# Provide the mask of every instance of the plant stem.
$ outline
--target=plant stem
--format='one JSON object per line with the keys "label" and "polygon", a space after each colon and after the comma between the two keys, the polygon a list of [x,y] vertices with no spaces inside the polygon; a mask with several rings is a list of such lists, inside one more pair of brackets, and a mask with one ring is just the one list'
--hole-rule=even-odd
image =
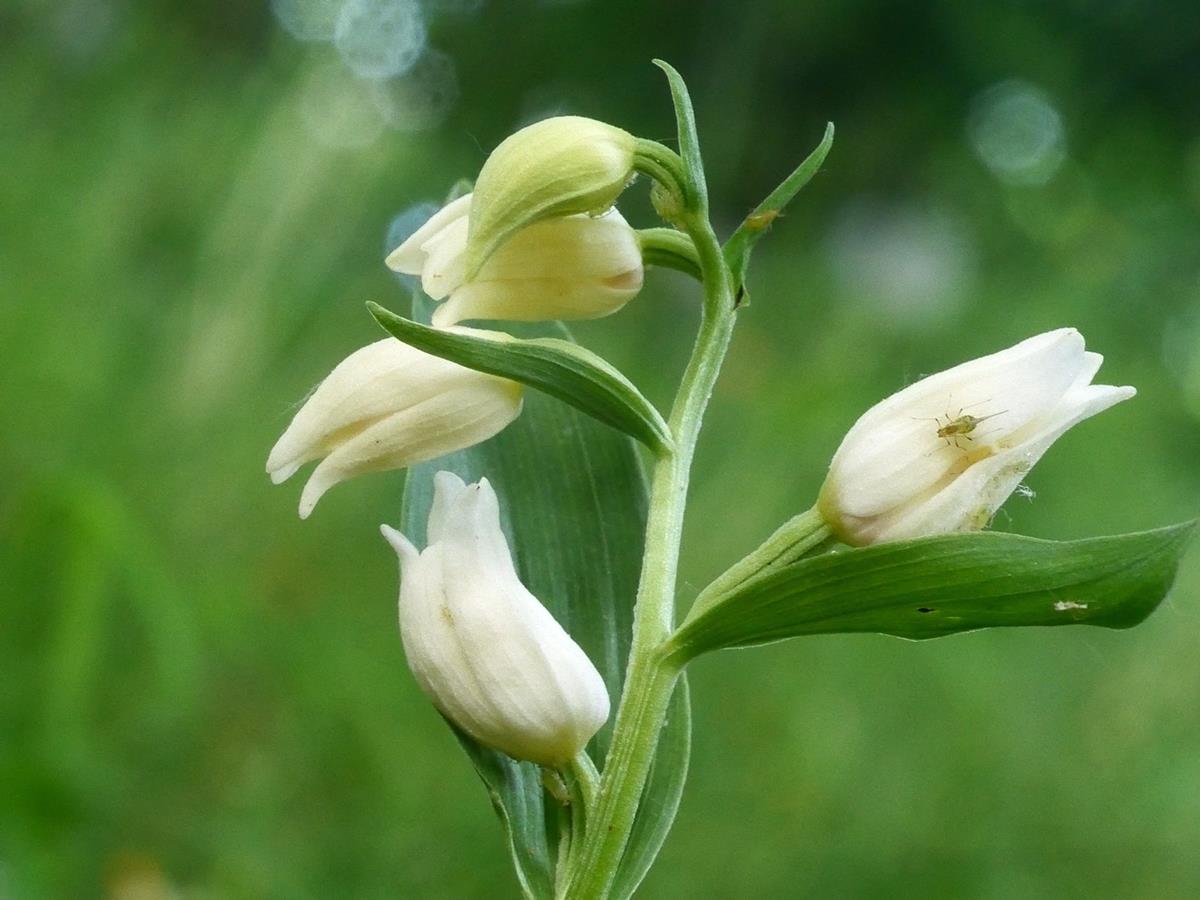
{"label": "plant stem", "polygon": [[657,227],[638,230],[638,237],[645,265],[663,266],[677,270],[700,280],[702,276],[698,256],[693,242],[687,235],[672,228]]}
{"label": "plant stem", "polygon": [[597,798],[581,848],[574,858],[564,896],[578,900],[600,900],[608,895],[631,830],[679,670],[660,651],[673,629],[676,578],[690,470],[703,415],[729,344],[736,315],[730,276],[720,245],[702,208],[688,215],[683,225],[694,242],[705,288],[705,300],[698,334],[668,421],[675,444],[675,453],[661,457],[654,465],[642,571],[637,598],[630,663]]}
{"label": "plant stem", "polygon": [[585,811],[593,808],[599,783],[599,774],[594,764],[586,751],[581,750],[569,765],[569,771],[578,788],[579,798]]}
{"label": "plant stem", "polygon": [[831,530],[815,507],[792,518],[773,533],[762,545],[721,574],[698,595],[686,618],[690,620],[753,578],[773,572],[800,559],[808,553],[825,545],[831,538]]}
{"label": "plant stem", "polygon": [[599,775],[594,764],[586,751],[582,750],[556,773],[569,793],[569,801],[565,807],[560,804],[558,815],[561,840],[556,868],[556,896],[562,896],[566,876],[572,869],[573,860],[583,843],[583,837],[586,832],[589,812],[594,807],[599,783]]}

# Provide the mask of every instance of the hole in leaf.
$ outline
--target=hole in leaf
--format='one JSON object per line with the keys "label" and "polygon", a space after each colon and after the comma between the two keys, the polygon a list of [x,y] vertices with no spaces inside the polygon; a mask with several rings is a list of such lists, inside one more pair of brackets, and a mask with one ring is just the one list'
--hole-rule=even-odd
{"label": "hole in leaf", "polygon": [[934,609],[927,607],[921,607],[916,610],[920,613],[925,614],[930,613],[935,611]]}

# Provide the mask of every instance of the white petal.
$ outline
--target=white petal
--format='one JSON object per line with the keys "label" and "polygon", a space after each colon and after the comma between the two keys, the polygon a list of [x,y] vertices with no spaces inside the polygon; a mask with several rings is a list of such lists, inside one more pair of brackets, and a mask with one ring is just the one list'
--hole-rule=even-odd
{"label": "white petal", "polygon": [[1005,437],[1049,412],[1091,362],[1085,359],[1083,339],[1075,329],[1062,329],[1030,338],[1006,350],[967,362],[926,378],[882,401],[862,416],[847,434],[831,464],[831,476],[837,479],[840,506],[847,516],[864,517],[879,515],[938,484],[961,462],[962,452],[937,436],[938,425],[965,413],[978,417],[991,416],[963,446],[969,449],[1003,444]]}
{"label": "white petal", "polygon": [[386,338],[360,349],[345,359],[326,377],[302,406],[270,453],[266,467],[275,484],[285,480],[305,463],[329,454],[339,445],[403,408],[422,403],[444,392],[477,383],[480,373],[412,348],[393,338]]}
{"label": "white petal", "polygon": [[551,764],[571,757],[605,720],[609,712],[607,694],[599,675],[584,653],[543,605],[511,573],[472,565],[472,558],[438,546],[446,606],[455,622],[455,634],[470,668],[471,682],[485,689],[490,721],[476,723],[481,739],[516,757]]}
{"label": "white petal", "polygon": [[403,572],[398,607],[401,635],[408,663],[419,685],[440,710],[466,731],[475,734],[488,717],[488,709],[478,690],[472,690],[469,683],[471,665],[457,636],[453,614],[448,607],[441,577],[443,569],[437,548],[429,548],[421,553],[415,563],[406,565]]}
{"label": "white petal", "polygon": [[442,470],[435,474],[433,480],[434,494],[429,514],[426,535],[427,546],[441,541],[445,523],[457,513],[461,497],[467,492],[468,487],[464,480],[453,472]]}
{"label": "white petal", "polygon": [[503,572],[516,577],[508,544],[501,526],[499,504],[494,489],[485,477],[475,484],[465,485],[457,476],[447,472],[438,472],[434,480],[435,492],[428,523],[427,537],[429,545],[448,545],[447,553],[462,559],[469,559],[471,568],[493,572]]}
{"label": "white petal", "polygon": [[447,226],[424,245],[427,256],[421,273],[423,290],[434,300],[441,300],[462,284],[464,275],[464,262],[463,253],[467,239],[467,218],[462,218]]}
{"label": "white petal", "polygon": [[478,443],[496,434],[515,419],[521,408],[522,387],[511,381],[462,369],[472,377],[467,381],[383,418],[334,447],[314,470],[301,495],[299,516],[306,518],[324,493],[337,483],[361,474],[410,466]]}
{"label": "white petal", "polygon": [[403,568],[413,565],[419,556],[418,550],[402,533],[388,525],[384,524],[380,526],[381,534],[397,554]]}
{"label": "white petal", "polygon": [[386,265],[393,270],[402,273],[417,275],[421,274],[427,253],[423,246],[446,227],[461,219],[465,220],[470,210],[472,195],[468,193],[443,207],[386,258]]}
{"label": "white petal", "polygon": [[516,321],[579,320],[599,318],[617,312],[639,293],[642,279],[639,274],[615,287],[609,283],[543,279],[539,281],[470,282],[462,286],[434,311],[432,321],[435,327],[448,327],[462,321],[479,319]]}
{"label": "white petal", "polygon": [[[599,217],[579,215],[542,220],[516,233],[490,257],[477,276],[467,283],[453,284],[453,277],[425,286],[427,293],[438,299],[449,291],[449,300],[434,312],[434,325],[441,328],[466,319],[504,319],[514,321],[597,318],[617,311],[640,292],[643,280],[641,249],[636,234],[615,209]],[[432,256],[427,272],[435,267]],[[461,270],[451,270],[452,277]]]}
{"label": "white petal", "polygon": [[383,339],[356,351],[336,366],[306,400],[272,450],[267,461],[267,469],[276,483],[286,479],[302,464],[327,452],[336,436],[347,430],[358,430],[395,410],[395,400],[392,390],[408,379],[413,366],[418,362],[418,354],[393,339]]}
{"label": "white petal", "polygon": [[490,257],[473,281],[492,281],[510,279],[570,278],[577,280],[602,280],[642,266],[641,248],[636,233],[617,210],[613,209],[601,216],[578,215],[548,219],[529,226],[515,234]]}
{"label": "white petal", "polygon": [[[932,496],[912,503],[907,514],[880,528],[877,540],[898,540],[933,533],[979,529],[986,524],[1051,445],[1072,426],[1136,394],[1132,387],[1085,384],[1072,388],[1053,412],[1043,420],[1041,427],[1022,442],[993,456],[976,463]],[[1086,377],[1094,376],[1094,368]]]}

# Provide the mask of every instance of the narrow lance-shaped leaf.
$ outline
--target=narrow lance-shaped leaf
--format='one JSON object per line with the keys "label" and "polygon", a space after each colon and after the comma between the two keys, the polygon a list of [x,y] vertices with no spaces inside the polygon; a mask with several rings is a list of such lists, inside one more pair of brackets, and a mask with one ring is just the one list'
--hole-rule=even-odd
{"label": "narrow lance-shaped leaf", "polygon": [[835,131],[833,123],[827,123],[824,135],[820,143],[780,185],[747,216],[725,245],[725,256],[737,285],[742,285],[751,253],[755,244],[796,195],[816,174],[823,164],[832,146]]}
{"label": "narrow lance-shaped leaf", "polygon": [[1085,624],[1114,628],[1131,627],[1146,618],[1159,604],[1171,586],[1193,522],[1150,531],[1067,542],[1055,542],[1002,533],[956,534],[835,552],[808,559],[748,583],[738,591],[681,626],[671,643],[683,659],[714,649],[750,646],[802,635],[848,632],[877,632],[913,639],[932,638],[986,627]]}
{"label": "narrow lance-shaped leaf", "polygon": [[693,195],[691,199],[699,210],[707,209],[707,187],[696,126],[694,111],[688,90],[682,77],[677,70],[668,63],[659,58],[652,61],[666,74],[672,96],[677,122],[677,129],[680,155],[687,171],[689,183],[688,187]]}
{"label": "narrow lance-shaped leaf", "polygon": [[[646,486],[636,446],[628,437],[597,422],[551,396],[531,394],[519,419],[493,439],[458,453],[409,469],[404,502],[402,531],[423,546],[434,472],[445,468],[471,481],[486,475],[501,498],[502,523],[521,578],[583,648],[602,675],[614,704],[621,694],[629,650],[646,515]],[[539,768],[487,748],[454,730],[484,784],[505,829],[513,861],[526,898],[553,898],[560,822],[556,801],[545,792]],[[668,724],[660,736],[659,758],[645,792],[632,839],[617,879],[632,890],[660,846],[678,804],[687,767],[689,720],[687,689],[682,683],[673,700]],[[570,341],[565,327],[555,324],[515,326],[523,336]],[[599,766],[603,763],[611,736],[611,720],[595,737],[587,750]],[[427,320],[431,304],[418,296],[414,301],[414,317]]]}
{"label": "narrow lance-shaped leaf", "polygon": [[433,328],[399,316],[374,303],[367,306],[381,326],[396,338],[413,347],[472,369],[512,379],[547,393],[575,407],[588,415],[637,439],[659,454],[669,452],[672,446],[668,426],[655,408],[621,372],[597,355],[567,340],[545,337],[523,339],[501,332],[462,328],[451,330]]}

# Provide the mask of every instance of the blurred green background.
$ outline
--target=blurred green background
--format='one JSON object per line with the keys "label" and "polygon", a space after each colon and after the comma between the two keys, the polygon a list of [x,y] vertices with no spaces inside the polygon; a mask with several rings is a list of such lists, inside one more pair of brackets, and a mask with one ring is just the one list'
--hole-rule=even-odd
{"label": "blurred green background", "polygon": [[[398,516],[402,474],[378,475],[337,488],[305,524],[294,515],[300,485],[272,488],[262,471],[267,451],[307,390],[349,351],[379,336],[362,302],[404,303],[403,290],[380,262],[389,246],[511,129],[552,112],[586,113],[660,140],[673,134],[669,99],[653,55],[679,66],[695,97],[718,225],[727,232],[836,121],[839,138],[827,165],[757,252],[745,308],[698,460],[683,586],[694,590],[812,498],[841,435],[866,406],[917,377],[1055,326],[1076,325],[1107,358],[1103,381],[1138,386],[1139,398],[1071,432],[1029,477],[1037,500],[1013,498],[995,527],[1062,539],[1138,529],[1196,516],[1200,495],[1200,10],[1193,1],[698,3],[639,0],[296,0],[235,4],[213,0],[7,0],[0,16],[0,898],[515,898],[499,828],[468,763],[407,674],[395,628],[396,562],[375,527]],[[1070,629],[978,633],[920,645],[870,636],[816,638],[703,660],[692,673],[697,726],[690,784],[673,834],[642,892],[645,897],[1200,897],[1200,553],[1192,549],[1173,597],[1134,632]],[[664,403],[691,341],[696,291],[674,273],[654,273],[643,296],[616,317],[575,329]],[[644,187],[629,194],[629,216],[647,224]]]}

